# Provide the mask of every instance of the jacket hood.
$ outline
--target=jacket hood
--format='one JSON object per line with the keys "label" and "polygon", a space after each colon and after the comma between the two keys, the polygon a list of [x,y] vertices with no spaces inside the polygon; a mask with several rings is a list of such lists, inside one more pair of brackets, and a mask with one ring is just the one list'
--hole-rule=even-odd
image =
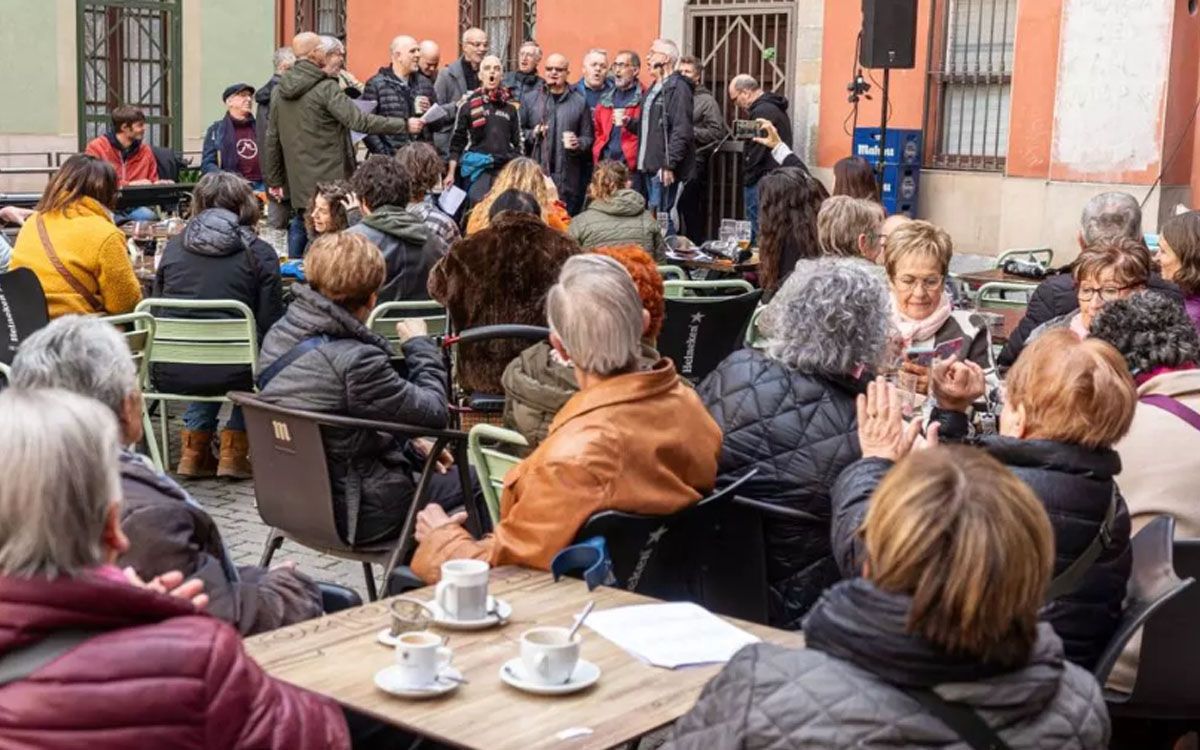
{"label": "jacket hood", "polygon": [[216,208],[203,211],[186,224],[182,237],[182,243],[185,250],[194,254],[212,257],[220,257],[229,256],[248,249],[256,238],[253,231],[239,224],[237,215],[226,209]]}
{"label": "jacket hood", "polygon": [[593,203],[590,207],[600,212],[613,216],[629,217],[642,215],[647,209],[645,200],[640,193],[631,189],[622,189],[606,200]]}
{"label": "jacket hood", "polygon": [[789,100],[785,97],[772,92],[764,92],[763,95],[752,104],[750,108],[751,114],[762,105],[772,105],[787,113],[789,105]]}
{"label": "jacket hood", "polygon": [[309,60],[300,60],[294,66],[281,76],[278,84],[281,96],[287,99],[293,100],[301,97],[317,85],[326,80],[334,80]]}
{"label": "jacket hood", "polygon": [[261,105],[269,105],[271,95],[274,89],[278,84],[281,77],[278,73],[271,77],[270,81],[256,92],[254,96],[255,101]]}
{"label": "jacket hood", "polygon": [[346,310],[314,290],[306,284],[295,284],[292,288],[294,299],[287,309],[283,319],[298,339],[324,334],[336,339],[355,339],[379,348],[391,354],[387,340],[371,331]]}
{"label": "jacket hood", "polygon": [[362,223],[369,227],[397,238],[408,244],[423,246],[433,232],[414,214],[401,207],[393,206],[383,206],[363,218]]}
{"label": "jacket hood", "polygon": [[408,81],[404,78],[397,76],[393,68],[389,64],[384,66],[381,66],[377,72],[377,75],[383,76],[391,81],[408,86]]}
{"label": "jacket hood", "polygon": [[178,484],[163,474],[159,473],[145,457],[127,450],[123,450],[119,457],[120,470],[122,481],[133,481],[145,486],[160,494],[184,501],[188,499],[186,494]]}
{"label": "jacket hood", "polygon": [[504,372],[502,380],[507,396],[536,410],[549,413],[557,413],[561,408],[579,389],[572,367],[559,364],[553,359],[551,344],[543,341],[525,349]]}
{"label": "jacket hood", "polygon": [[1062,642],[1047,622],[1039,623],[1036,641],[1023,666],[1007,667],[965,655],[952,655],[918,635],[907,632],[907,617],[912,604],[911,597],[882,591],[863,578],[843,581],[825,592],[804,621],[805,646],[849,662],[891,684],[927,688],[941,686],[938,691],[947,700],[963,702],[976,707],[1010,711],[1017,707],[1022,713],[1038,714],[1056,697],[1065,668]]}

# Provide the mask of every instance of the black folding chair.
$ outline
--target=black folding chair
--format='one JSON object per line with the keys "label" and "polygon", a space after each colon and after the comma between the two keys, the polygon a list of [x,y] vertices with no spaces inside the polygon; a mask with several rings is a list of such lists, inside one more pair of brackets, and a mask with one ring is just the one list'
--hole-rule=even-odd
{"label": "black folding chair", "polygon": [[[477,537],[483,532],[485,510],[476,502],[471,487],[467,454],[467,435],[459,431],[430,429],[284,408],[263,401],[248,393],[232,392],[228,397],[243,409],[253,465],[257,510],[270,529],[259,565],[265,567],[286,538],[324,554],[362,562],[368,596],[373,601],[378,597],[372,565],[382,565],[385,582],[394,568],[407,559],[412,549],[416,515],[426,502],[427,489],[437,458],[444,448],[452,451],[459,474],[468,516],[468,529]],[[426,460],[404,524],[398,538],[361,545],[348,543],[338,531],[327,461],[321,433],[321,427],[377,431],[409,439],[423,437],[436,441]]]}
{"label": "black folding chair", "polygon": [[[692,601],[720,614],[756,622],[766,622],[767,600],[765,557],[761,550],[761,524],[757,515],[734,504],[733,497],[737,490],[757,472],[752,470],[729,485],[716,491],[693,506],[669,516],[654,516],[616,511],[604,511],[591,516],[576,536],[576,544],[598,536],[605,540],[616,586],[667,601]],[[753,550],[756,538],[760,547],[757,555]]]}
{"label": "black folding chair", "polygon": [[[673,360],[680,375],[697,384],[716,368],[719,363],[744,344],[747,329],[762,294],[761,290],[743,291],[751,287],[743,281],[725,282],[668,282],[663,325],[657,343],[659,353]],[[720,291],[721,287],[744,292],[735,296],[700,296],[703,291]],[[677,292],[696,291],[696,296],[677,296]]]}

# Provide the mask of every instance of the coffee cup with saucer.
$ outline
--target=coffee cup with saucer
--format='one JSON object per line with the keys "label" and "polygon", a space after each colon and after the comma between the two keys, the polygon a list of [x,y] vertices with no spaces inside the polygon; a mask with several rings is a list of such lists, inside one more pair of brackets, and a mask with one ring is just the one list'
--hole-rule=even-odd
{"label": "coffee cup with saucer", "polygon": [[507,602],[488,595],[488,587],[490,566],[484,561],[469,559],[457,559],[444,562],[441,567],[441,579],[436,588],[435,598],[427,604],[434,614],[434,620],[437,625],[448,629],[469,630],[485,629],[505,622],[512,616],[512,608]]}
{"label": "coffee cup with saucer", "polygon": [[520,639],[520,656],[510,660],[501,667],[500,674],[502,681],[518,689],[536,694],[553,695],[573,693],[589,687],[599,679],[601,671],[597,665],[580,658],[581,637],[577,634],[572,635],[569,628],[553,627],[539,627],[525,632]]}
{"label": "coffee cup with saucer", "polygon": [[425,698],[438,696],[454,691],[463,680],[461,673],[450,665],[452,653],[443,643],[443,639],[436,634],[428,631],[402,633],[397,639],[395,663],[376,673],[374,680],[377,687],[390,694],[407,698]]}

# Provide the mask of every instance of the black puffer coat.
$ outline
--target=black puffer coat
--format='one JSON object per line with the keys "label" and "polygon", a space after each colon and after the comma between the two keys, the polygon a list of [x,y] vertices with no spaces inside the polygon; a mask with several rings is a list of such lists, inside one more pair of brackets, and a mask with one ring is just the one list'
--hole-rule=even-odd
{"label": "black puffer coat", "polygon": [[[253,314],[260,342],[283,313],[279,258],[272,246],[257,237],[251,229],[239,225],[237,215],[225,209],[209,209],[190,220],[183,232],[168,241],[155,276],[153,296],[173,299],[202,300],[228,299],[243,302]],[[252,387],[250,367],[202,365],[155,365],[152,369],[152,379],[156,388],[164,392],[210,396],[222,395],[231,390],[248,390]],[[203,318],[232,318],[234,314],[221,311],[189,313],[170,311],[170,317]]]}
{"label": "black puffer coat", "polygon": [[768,575],[771,587],[770,624],[794,630],[823,590],[840,578],[829,547],[830,491],[842,470],[861,456],[857,433],[855,398],[862,385],[793,371],[757,350],[736,351],[702,382],[698,392],[724,434],[717,484],[726,483],[757,467],[758,473],[739,493],[750,498],[817,515],[821,523],[767,519]]}
{"label": "black puffer coat", "polygon": [[[379,68],[378,72],[367,81],[361,99],[368,101],[377,101],[377,106],[374,113],[381,116],[407,120],[415,115],[414,107],[415,93],[411,88],[408,81],[397,76],[390,65]],[[399,149],[410,143],[414,138],[407,132],[395,134],[370,134],[365,137],[364,142],[368,152],[375,154],[394,155]]]}
{"label": "black puffer coat", "polygon": [[[333,339],[301,355],[277,374],[260,394],[264,400],[290,408],[439,429],[446,427],[448,416],[444,366],[437,345],[427,337],[412,338],[402,346],[408,373],[407,381],[392,367],[388,343],[342,308],[303,284],[294,286],[295,298],[283,319],[271,330],[263,344],[259,365],[263,371],[307,337],[324,334]],[[421,465],[403,442],[383,433],[331,429],[323,432],[339,530],[347,541],[360,544],[394,536],[400,529],[414,491],[414,473]]]}
{"label": "black puffer coat", "polygon": [[[1054,532],[1056,553],[1054,575],[1059,576],[1080,555],[1097,535],[1113,496],[1113,477],[1120,472],[1120,457],[1110,449],[1094,450],[1055,441],[1024,440],[995,436],[980,440],[978,445],[1006,466],[1033,490],[1047,510]],[[1131,567],[1130,520],[1124,500],[1118,496],[1118,506],[1112,529],[1111,542],[1073,591],[1048,604],[1041,614],[1062,638],[1067,659],[1091,671],[1118,626]],[[846,470],[834,489],[834,510],[833,545],[839,566],[846,577],[857,576],[861,570],[862,552],[855,532],[867,512],[870,496],[892,463],[878,459],[865,459]]]}

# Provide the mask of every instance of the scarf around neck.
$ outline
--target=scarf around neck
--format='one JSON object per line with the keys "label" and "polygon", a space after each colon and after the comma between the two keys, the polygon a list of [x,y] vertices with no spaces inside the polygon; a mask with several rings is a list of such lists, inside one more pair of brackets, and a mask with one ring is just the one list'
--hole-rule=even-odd
{"label": "scarf around neck", "polygon": [[893,323],[900,333],[906,349],[917,343],[933,338],[950,317],[952,312],[952,307],[949,297],[943,292],[940,304],[931,315],[921,320],[916,320],[908,317],[901,312],[898,304],[894,302],[892,311]]}

